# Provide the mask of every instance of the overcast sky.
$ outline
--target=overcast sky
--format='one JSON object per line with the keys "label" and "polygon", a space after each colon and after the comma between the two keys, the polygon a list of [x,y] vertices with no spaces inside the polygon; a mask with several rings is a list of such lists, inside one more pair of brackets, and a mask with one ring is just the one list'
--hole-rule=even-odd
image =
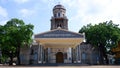
{"label": "overcast sky", "polygon": [[0,24],[3,25],[9,20],[12,18],[16,18],[21,19],[27,24],[31,23],[32,24],[34,25],[34,34],[40,33],[42,32],[49,31],[50,29],[50,21],[52,14],[52,10],[54,6],[58,4],[59,1],[66,9],[66,13],[68,20],[69,18],[68,24],[70,32],[71,31],[78,32],[80,28],[84,25],[86,25],[90,23],[95,24],[97,24],[101,22],[112,20],[115,24],[119,24],[120,22],[120,0],[0,0]]}

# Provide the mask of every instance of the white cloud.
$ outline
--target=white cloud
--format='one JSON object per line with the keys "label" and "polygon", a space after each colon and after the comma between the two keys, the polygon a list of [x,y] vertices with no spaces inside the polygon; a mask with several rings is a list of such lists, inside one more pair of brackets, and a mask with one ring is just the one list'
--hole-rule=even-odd
{"label": "white cloud", "polygon": [[[120,23],[120,7],[119,9],[120,3],[119,5],[120,1],[120,0],[61,0],[61,2],[65,5],[66,5],[69,10],[67,10],[68,13],[68,11],[72,12],[67,14],[72,14],[72,16],[70,16],[69,20],[69,24],[71,27],[70,31],[71,30],[73,30],[78,32],[78,31],[82,26],[90,23],[95,24],[106,21],[113,20],[113,23],[118,24]],[[71,28],[75,26],[77,28]],[[78,25],[75,25],[76,24]]]}
{"label": "white cloud", "polygon": [[21,9],[20,11],[20,15],[23,15],[21,16],[26,18],[31,16],[34,15],[35,11],[34,10],[26,9]]}
{"label": "white cloud", "polygon": [[2,20],[1,22],[0,20],[0,25],[2,25],[7,24],[5,23],[9,20]]}
{"label": "white cloud", "polygon": [[[73,14],[75,15],[71,16],[70,21],[75,22],[74,21],[78,20],[77,21],[79,25],[79,26],[84,25],[88,24],[89,23],[95,24],[106,21],[113,20],[113,23],[118,24],[120,23],[120,7],[119,9],[120,3],[119,5],[120,1],[120,0],[62,0],[63,3],[68,5],[69,8],[74,11],[76,11],[78,12]],[[69,11],[71,10],[66,10]],[[76,23],[72,23],[74,24]],[[79,28],[81,27],[77,27]]]}
{"label": "white cloud", "polygon": [[30,0],[14,0],[15,2],[20,4],[28,2]]}
{"label": "white cloud", "polygon": [[8,15],[8,14],[5,8],[4,8],[0,6],[0,16],[5,17],[9,16]]}

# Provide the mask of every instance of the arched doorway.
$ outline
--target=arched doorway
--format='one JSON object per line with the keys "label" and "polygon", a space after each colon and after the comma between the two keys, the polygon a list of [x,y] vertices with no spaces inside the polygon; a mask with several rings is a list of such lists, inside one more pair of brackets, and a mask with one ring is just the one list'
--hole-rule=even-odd
{"label": "arched doorway", "polygon": [[62,52],[58,52],[56,55],[56,63],[63,63],[64,61],[63,53]]}
{"label": "arched doorway", "polygon": [[87,54],[84,52],[82,54],[82,63],[86,63]]}

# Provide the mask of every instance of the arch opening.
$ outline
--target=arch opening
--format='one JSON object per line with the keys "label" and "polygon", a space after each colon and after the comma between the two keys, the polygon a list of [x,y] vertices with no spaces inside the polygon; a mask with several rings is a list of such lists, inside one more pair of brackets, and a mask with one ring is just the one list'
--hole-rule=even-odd
{"label": "arch opening", "polygon": [[64,56],[62,52],[58,52],[56,55],[56,63],[64,63]]}

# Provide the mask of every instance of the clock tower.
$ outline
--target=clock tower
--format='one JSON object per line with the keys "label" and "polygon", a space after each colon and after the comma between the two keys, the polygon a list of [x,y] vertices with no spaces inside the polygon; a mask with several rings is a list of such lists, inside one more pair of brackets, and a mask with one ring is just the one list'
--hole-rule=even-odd
{"label": "clock tower", "polygon": [[64,8],[65,7],[60,4],[57,4],[59,5],[54,6],[53,11],[53,15],[51,19],[51,30],[56,29],[59,27],[59,28],[68,30],[68,20],[66,16],[66,9]]}

